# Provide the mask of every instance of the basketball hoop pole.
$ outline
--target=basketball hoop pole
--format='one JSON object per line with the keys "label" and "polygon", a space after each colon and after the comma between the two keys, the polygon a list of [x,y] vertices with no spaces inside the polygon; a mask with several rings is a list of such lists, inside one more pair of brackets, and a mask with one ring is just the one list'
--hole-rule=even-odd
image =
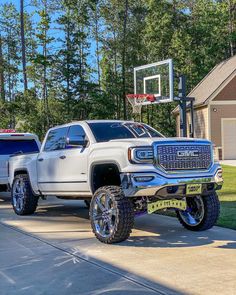
{"label": "basketball hoop pole", "polygon": [[183,137],[187,137],[187,102],[190,102],[190,106],[191,124],[191,132],[190,136],[193,137],[194,137],[194,116],[193,101],[196,100],[192,97],[187,97],[186,94],[186,77],[185,75],[181,75],[177,78],[179,78],[178,93],[178,98],[176,98],[174,99],[179,101],[180,115],[180,136]]}
{"label": "basketball hoop pole", "polygon": [[180,75],[179,77],[178,94],[180,99],[179,103],[180,107],[180,136],[183,137],[187,137],[187,122],[186,105],[187,107],[186,98],[186,76],[184,75]]}

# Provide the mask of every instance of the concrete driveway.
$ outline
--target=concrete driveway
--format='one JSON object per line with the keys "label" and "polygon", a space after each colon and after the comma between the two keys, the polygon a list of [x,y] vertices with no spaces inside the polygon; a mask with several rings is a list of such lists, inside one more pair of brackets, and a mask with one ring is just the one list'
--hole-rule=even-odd
{"label": "concrete driveway", "polygon": [[13,213],[8,197],[0,197],[0,229],[1,233],[0,246],[0,293],[5,294],[93,294],[208,294],[219,294],[236,295],[236,231],[216,227],[206,232],[195,233],[187,231],[180,226],[176,219],[157,215],[144,216],[137,219],[132,235],[128,241],[114,245],[105,245],[96,240],[91,232],[88,217],[88,211],[80,201],[66,201],[50,198],[46,201],[41,201],[36,214],[32,216],[22,217],[17,216]]}

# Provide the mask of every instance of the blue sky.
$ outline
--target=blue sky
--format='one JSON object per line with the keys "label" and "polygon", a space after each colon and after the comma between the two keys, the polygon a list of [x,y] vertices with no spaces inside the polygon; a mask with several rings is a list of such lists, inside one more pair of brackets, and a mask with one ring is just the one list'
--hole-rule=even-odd
{"label": "blue sky", "polygon": [[[63,33],[59,28],[59,24],[55,25],[55,20],[59,17],[59,13],[51,15],[52,24],[51,27],[52,27],[49,33],[51,37],[55,38],[55,40],[53,44],[53,50],[51,51],[55,50],[61,46],[61,44],[57,41],[58,37],[63,39]],[[32,14],[32,18],[35,23],[39,22],[39,17],[37,13],[37,8],[31,5],[30,4],[31,0],[24,0],[24,3],[25,11],[31,14]],[[92,40],[90,40],[91,44],[90,50],[90,54],[88,60],[89,64],[93,65],[94,64],[96,59],[95,56],[95,42]],[[11,3],[15,4],[16,8],[20,11],[20,0],[0,0],[0,4]]]}
{"label": "blue sky", "polygon": [[[37,8],[34,6],[30,5],[31,0],[24,0],[24,5],[25,11],[32,15],[32,18],[35,23],[35,24],[39,21],[39,17],[37,13]],[[60,15],[58,14],[54,14],[51,19],[52,23],[52,28],[49,32],[50,35],[56,39],[60,37],[63,38],[63,35],[61,31],[57,29],[54,29],[54,26],[55,27],[53,23],[58,16]],[[3,4],[11,3],[15,4],[15,5],[19,12],[20,10],[20,0],[0,0],[0,3]],[[59,45],[58,42],[57,43],[55,39],[55,43]]]}

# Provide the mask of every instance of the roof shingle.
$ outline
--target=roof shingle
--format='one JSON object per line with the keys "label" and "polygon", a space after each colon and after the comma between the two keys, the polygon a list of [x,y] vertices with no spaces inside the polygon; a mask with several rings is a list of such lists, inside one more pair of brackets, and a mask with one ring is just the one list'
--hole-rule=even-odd
{"label": "roof shingle", "polygon": [[[194,104],[195,106],[207,104],[210,98],[214,97],[214,95],[221,86],[224,85],[230,76],[235,76],[236,74],[236,55],[234,55],[234,56],[226,60],[225,60],[214,67],[197,85],[188,95],[190,97],[195,97],[195,101]],[[178,107],[174,109],[173,113],[176,113],[178,111]]]}

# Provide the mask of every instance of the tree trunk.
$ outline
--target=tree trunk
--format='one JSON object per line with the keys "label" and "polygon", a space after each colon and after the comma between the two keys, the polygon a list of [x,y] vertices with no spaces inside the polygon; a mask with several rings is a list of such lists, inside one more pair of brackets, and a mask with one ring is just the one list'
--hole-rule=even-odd
{"label": "tree trunk", "polygon": [[[10,70],[11,67],[11,61],[10,56],[11,52],[10,47],[10,42],[11,28],[8,28],[7,31],[7,62]],[[8,90],[8,100],[11,101],[12,101],[12,82],[11,84],[12,77],[11,73],[9,69],[7,76]]]}
{"label": "tree trunk", "polygon": [[5,92],[4,75],[4,66],[2,47],[2,38],[0,33],[0,97],[2,101],[5,101]]}
{"label": "tree trunk", "polygon": [[24,0],[20,0],[20,14],[21,32],[21,37],[22,55],[22,64],[23,72],[24,90],[26,91],[28,88],[27,78],[26,67],[26,59],[25,44],[25,40],[24,23]]}
{"label": "tree trunk", "polygon": [[97,67],[98,82],[99,88],[100,90],[101,88],[101,79],[100,68],[100,64],[99,47],[99,29],[98,22],[99,18],[98,11],[98,2],[96,3],[95,12],[95,34],[96,50]]}
{"label": "tree trunk", "polygon": [[71,100],[70,85],[70,58],[69,56],[71,48],[70,33],[70,21],[69,19],[67,23],[66,34],[66,65],[67,73],[66,80],[67,104],[67,111],[68,119],[70,119],[70,104]]}
{"label": "tree trunk", "polygon": [[[44,107],[46,122],[46,129],[48,129],[50,125],[49,116],[49,108],[48,101],[47,84],[47,67],[45,62],[43,66],[43,93]],[[43,53],[45,60],[46,61],[47,59],[47,50],[46,43],[45,41],[43,48]],[[46,32],[44,33],[46,34]],[[46,37],[46,35],[44,36]]]}
{"label": "tree trunk", "polygon": [[[43,93],[44,107],[46,122],[46,128],[47,130],[50,126],[50,121],[49,116],[50,118],[49,111],[48,97],[47,84],[47,46],[47,29],[45,26],[44,30],[44,34],[43,53],[44,58],[43,71],[43,83],[42,87]],[[45,1],[44,6],[44,8],[47,15],[47,1]]]}
{"label": "tree trunk", "polygon": [[123,43],[122,62],[122,84],[123,108],[123,117],[125,121],[127,119],[126,102],[126,40],[127,26],[128,8],[128,0],[125,0],[124,5],[125,5],[124,9],[124,13],[123,32]]}
{"label": "tree trunk", "polygon": [[229,43],[230,51],[230,56],[233,57],[236,49],[236,45],[234,40],[233,39],[233,35],[235,31],[236,11],[236,4],[232,2],[235,2],[230,0],[228,2],[229,9],[228,7],[229,15],[229,31],[230,39]]}
{"label": "tree trunk", "polygon": [[112,85],[114,90],[115,88],[115,95],[114,95],[116,103],[116,119],[121,119],[120,101],[120,97],[117,92],[118,86],[118,81],[117,64],[117,48],[116,43],[117,45],[117,39],[115,29],[113,26],[113,39],[115,44],[114,49],[114,55],[113,53],[114,61],[114,69],[115,79],[112,79]]}

